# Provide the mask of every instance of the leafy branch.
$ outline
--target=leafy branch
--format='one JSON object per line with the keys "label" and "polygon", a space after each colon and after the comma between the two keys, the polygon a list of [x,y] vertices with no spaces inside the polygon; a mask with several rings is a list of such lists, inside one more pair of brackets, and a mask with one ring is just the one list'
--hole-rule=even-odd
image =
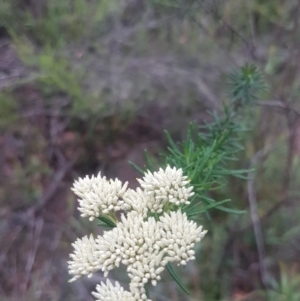
{"label": "leafy branch", "polygon": [[[262,75],[258,69],[254,66],[246,64],[245,66],[233,72],[229,76],[229,84],[230,88],[229,92],[230,100],[229,104],[223,104],[223,110],[221,115],[211,111],[212,122],[199,126],[194,122],[190,123],[187,132],[185,140],[181,142],[177,143],[173,140],[169,132],[165,130],[165,135],[169,145],[165,154],[162,154],[163,164],[182,169],[184,174],[188,176],[190,183],[194,188],[195,193],[189,205],[183,205],[181,210],[185,212],[190,220],[197,220],[197,216],[204,213],[213,208],[234,214],[246,213],[245,211],[222,206],[231,200],[229,199],[217,201],[210,197],[209,192],[218,189],[224,185],[226,176],[231,176],[242,179],[247,179],[252,170],[248,169],[231,169],[228,164],[230,161],[237,160],[237,153],[244,149],[240,141],[240,133],[246,130],[241,120],[242,109],[256,100],[259,93],[265,90],[266,86]],[[152,173],[155,169],[155,165],[153,160],[145,150],[146,165],[144,170],[135,164],[130,162],[132,166],[142,173],[148,168]],[[187,289],[171,265],[167,265],[168,272],[185,293],[189,294]]]}
{"label": "leafy branch", "polygon": [[[192,211],[202,213],[212,208],[216,208],[223,211],[238,214],[243,213],[246,211],[228,208],[221,204],[228,202],[228,199],[217,202],[209,196],[209,192],[218,189],[224,185],[226,176],[231,176],[242,179],[247,179],[248,169],[231,169],[228,162],[237,160],[237,153],[244,149],[240,142],[241,133],[247,130],[241,121],[242,109],[248,105],[251,105],[257,98],[259,93],[263,92],[266,87],[262,74],[255,66],[247,64],[241,68],[232,72],[229,76],[229,92],[230,100],[229,104],[223,104],[222,114],[218,115],[215,111],[210,113],[212,117],[213,121],[200,126],[193,122],[189,124],[185,140],[181,142],[177,143],[173,140],[169,132],[165,131],[166,138],[169,145],[166,153],[162,154],[163,162],[164,166],[168,165],[183,169],[184,174],[188,176],[190,183],[194,188],[195,195],[192,201],[189,205],[182,208],[183,211],[191,213]],[[141,173],[148,169],[152,172],[156,169],[153,160],[145,150],[146,163],[144,170],[131,162],[129,163]]]}

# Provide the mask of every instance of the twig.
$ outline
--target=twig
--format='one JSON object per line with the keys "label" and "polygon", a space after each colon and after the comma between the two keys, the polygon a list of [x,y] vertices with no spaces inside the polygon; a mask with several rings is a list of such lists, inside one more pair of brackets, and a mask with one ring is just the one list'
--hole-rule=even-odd
{"label": "twig", "polygon": [[44,219],[43,217],[40,217],[36,222],[34,226],[32,238],[32,247],[30,252],[28,256],[27,262],[25,268],[25,278],[22,284],[20,284],[20,289],[22,296],[25,293],[29,282],[33,266],[35,260],[38,247],[39,247],[42,229],[43,229]]}
{"label": "twig", "polygon": [[[267,286],[267,272],[266,267],[264,262],[265,254],[263,238],[262,230],[257,208],[257,203],[255,187],[255,178],[254,173],[250,172],[248,174],[248,180],[247,184],[248,192],[248,197],[250,209],[250,213],[256,242],[258,253],[259,261],[259,265],[262,282],[266,288]],[[255,154],[250,163],[251,171],[258,162],[260,158],[267,154],[272,148],[268,144],[268,146],[260,150]]]}
{"label": "twig", "polygon": [[299,112],[294,108],[291,107],[284,103],[280,101],[258,101],[254,104],[261,106],[264,106],[277,108],[289,111],[293,111],[296,115],[300,116],[300,112]]}
{"label": "twig", "polygon": [[3,250],[0,255],[0,265],[1,267],[3,263],[7,255],[7,254],[15,241],[25,226],[21,225],[16,227],[15,228],[10,234],[10,241],[8,242],[6,242],[6,244],[3,248]]}
{"label": "twig", "polygon": [[288,147],[288,149],[286,157],[286,163],[284,172],[284,176],[281,191],[281,198],[284,199],[288,198],[289,194],[289,190],[291,179],[291,174],[292,166],[294,155],[294,143],[296,136],[296,126],[300,115],[296,115],[294,111],[288,111],[290,110],[286,111],[285,110],[285,115],[288,128],[289,132]]}
{"label": "twig", "polygon": [[[22,78],[22,76],[18,74],[19,75],[14,75],[6,77],[1,78],[0,80],[4,82],[3,84],[0,84],[0,90],[10,87],[14,87],[20,85],[22,85],[28,83],[33,82],[36,80],[47,76],[39,75],[29,75],[28,77]],[[8,80],[11,78],[16,78],[19,80]]]}
{"label": "twig", "polygon": [[[232,228],[231,226],[228,230],[228,236],[223,248],[223,252],[222,253],[220,262],[224,262],[226,257],[228,254],[230,249],[236,238],[243,234],[245,232],[249,230],[253,227],[253,221],[251,217],[251,222],[248,222],[247,225],[242,228],[238,228],[238,224],[236,223]],[[282,199],[273,205],[264,215],[260,216],[258,214],[256,210],[255,212],[257,216],[256,217],[259,221],[260,226],[262,224],[261,223],[273,214],[283,205],[288,204],[296,200],[297,199],[292,199],[288,198],[283,200]],[[277,141],[268,146],[269,147],[264,148],[266,152],[273,150],[279,142],[280,141]],[[220,264],[217,270],[217,274],[220,274],[221,272],[222,265]],[[289,135],[285,138],[285,139],[289,139]],[[282,142],[281,139],[280,142]],[[266,154],[261,154],[264,155]],[[250,179],[251,181],[251,176]]]}

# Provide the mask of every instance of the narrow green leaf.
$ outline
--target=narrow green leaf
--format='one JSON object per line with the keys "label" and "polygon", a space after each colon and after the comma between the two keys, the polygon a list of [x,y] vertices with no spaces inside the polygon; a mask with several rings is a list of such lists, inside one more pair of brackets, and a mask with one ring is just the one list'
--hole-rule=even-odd
{"label": "narrow green leaf", "polygon": [[97,218],[100,220],[105,224],[108,226],[113,227],[111,228],[116,227],[116,224],[108,215],[102,214]]}
{"label": "narrow green leaf", "polygon": [[193,207],[199,204],[199,202],[196,202],[197,198],[198,198],[198,194],[194,194],[191,198],[190,203],[191,204],[185,205],[181,208],[185,209],[189,208],[193,206]]}
{"label": "narrow green leaf", "polygon": [[218,209],[222,211],[234,214],[243,214],[248,213],[246,212],[248,211],[244,210],[233,209],[221,206],[219,206],[215,209]]}
{"label": "narrow green leaf", "polygon": [[186,213],[187,215],[190,212],[194,212],[192,211],[197,210],[198,207],[202,205],[198,203],[200,202],[192,202],[187,206],[182,208],[182,211]]}
{"label": "narrow green leaf", "polygon": [[193,210],[189,210],[187,213],[187,216],[190,217],[197,215],[206,211],[213,208],[220,206],[220,205],[231,201],[230,199],[227,199],[217,202],[214,203],[197,209],[195,207]]}
{"label": "narrow green leaf", "polygon": [[199,173],[200,175],[207,164],[208,166],[209,160],[211,157],[212,156],[215,144],[215,140],[212,145],[209,149],[205,150],[202,159],[199,155],[198,157],[197,164],[198,162],[200,163],[199,166],[195,166],[198,168],[195,168],[193,173],[191,177],[193,179],[199,175]]}
{"label": "narrow green leaf", "polygon": [[115,227],[102,222],[101,224],[100,222],[96,224],[99,226],[105,228],[113,228]]}
{"label": "narrow green leaf", "polygon": [[148,167],[151,172],[154,172],[155,169],[153,161],[149,154],[147,150],[146,149],[144,153],[147,163]]}
{"label": "narrow green leaf", "polygon": [[242,169],[238,170],[234,169],[236,170],[228,170],[220,171],[219,174],[222,175],[236,175],[248,173],[255,171],[255,169]]}
{"label": "narrow green leaf", "polygon": [[201,195],[201,200],[205,202],[207,204],[215,203],[215,200],[206,195]]}
{"label": "narrow green leaf", "polygon": [[139,172],[139,173],[144,174],[144,172],[138,165],[131,161],[128,161],[128,162],[133,168]]}
{"label": "narrow green leaf", "polygon": [[[234,214],[243,214],[247,212],[246,210],[241,210],[228,208],[223,206],[217,206],[216,209],[218,209],[218,210]],[[214,204],[215,201],[208,197],[204,195],[202,195],[201,198],[205,203],[210,204]]]}
{"label": "narrow green leaf", "polygon": [[190,293],[186,287],[183,283],[181,279],[177,274],[169,262],[166,266],[166,267],[168,271],[171,276],[180,287],[186,294],[190,295]]}
{"label": "narrow green leaf", "polygon": [[168,131],[165,130],[164,133],[165,131],[165,135],[169,144],[171,148],[177,152],[177,153],[181,155],[181,153],[173,140],[170,135]]}

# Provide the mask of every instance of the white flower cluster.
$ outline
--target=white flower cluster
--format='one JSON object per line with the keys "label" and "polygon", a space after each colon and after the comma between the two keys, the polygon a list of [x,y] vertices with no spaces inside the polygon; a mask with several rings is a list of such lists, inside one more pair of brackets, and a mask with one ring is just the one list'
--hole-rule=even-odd
{"label": "white flower cluster", "polygon": [[170,260],[178,263],[178,265],[185,265],[187,261],[195,259],[194,254],[195,256],[194,247],[196,242],[198,242],[203,238],[207,231],[206,230],[202,231],[202,226],[197,227],[197,225],[195,222],[189,221],[186,215],[180,211],[174,211],[169,213],[171,214],[166,213],[159,219],[161,231],[163,232],[161,243],[165,250],[169,256]]}
{"label": "white flower cluster", "polygon": [[97,245],[93,236],[91,234],[90,239],[86,236],[81,239],[77,239],[72,245],[74,249],[74,253],[69,255],[72,260],[68,261],[69,267],[69,274],[75,275],[69,282],[75,281],[79,278],[84,275],[91,277],[93,273],[101,268],[101,266],[97,266],[97,259],[96,255]]}
{"label": "white flower cluster", "polygon": [[125,265],[130,279],[130,291],[125,291],[118,282],[114,287],[109,281],[97,286],[97,292],[92,293],[100,301],[113,301],[117,300],[136,301],[148,300],[143,286],[150,281],[154,285],[161,279],[160,275],[168,262],[175,262],[179,265],[185,265],[187,261],[195,259],[194,245],[203,238],[206,232],[194,222],[189,220],[186,215],[180,209],[176,211],[165,212],[167,203],[179,205],[189,203],[188,199],[193,195],[192,187],[188,187],[187,177],[183,176],[181,169],[173,169],[168,166],[165,171],[161,169],[156,173],[147,172],[143,180],[138,180],[142,188],[135,190],[127,189],[127,182],[123,187],[120,181],[108,181],[100,176],[90,178],[81,179],[74,184],[74,192],[82,198],[79,209],[83,212],[84,216],[96,217],[101,213],[108,213],[112,210],[125,210],[130,211],[121,215],[121,219],[113,229],[105,232],[102,236],[79,239],[73,244],[74,253],[70,255],[69,268],[69,273],[75,276],[69,281],[73,281],[84,275],[90,275],[98,270],[102,270],[106,278],[109,271],[119,266],[121,263]]}
{"label": "white flower cluster", "polygon": [[95,300],[100,301],[110,301],[114,300],[119,301],[136,301],[136,299],[132,293],[125,290],[123,288],[116,280],[115,285],[115,287],[108,279],[106,283],[101,282],[101,284],[96,286],[96,288],[97,292],[92,292],[92,293],[97,299]]}
{"label": "white flower cluster", "polygon": [[97,298],[96,301],[113,301],[111,300],[118,301],[141,301],[145,300],[147,301],[151,301],[149,298],[148,300],[145,291],[145,289],[139,290],[138,290],[130,284],[130,290],[132,291],[126,291],[116,280],[115,285],[115,287],[108,279],[106,283],[101,282],[101,284],[96,286],[96,288],[97,292],[92,292],[93,295]]}
{"label": "white flower cluster", "polygon": [[93,175],[90,179],[87,175],[86,177],[75,182],[73,188],[71,188],[75,194],[81,198],[78,202],[80,205],[78,210],[82,212],[81,216],[88,217],[91,222],[95,217],[99,217],[100,213],[106,214],[112,211],[127,210],[130,208],[125,203],[122,199],[128,185],[127,181],[123,186],[121,181],[117,179],[108,181],[106,177],[102,177],[100,172],[95,178]]}
{"label": "white flower cluster", "polygon": [[151,212],[162,213],[164,205],[169,202],[179,206],[179,205],[184,204],[189,204],[189,198],[194,195],[192,186],[186,187],[189,182],[187,176],[183,176],[183,172],[182,169],[171,168],[170,166],[167,166],[166,170],[161,169],[157,172],[152,173],[149,171],[146,173],[143,179],[137,179],[146,194],[149,196],[148,206]]}
{"label": "white flower cluster", "polygon": [[130,189],[129,189],[124,193],[123,198],[125,202],[130,208],[132,210],[136,212],[144,218],[146,218],[148,213],[148,207],[150,202],[151,205],[152,201],[151,197],[138,187],[136,190]]}
{"label": "white flower cluster", "polygon": [[102,270],[106,276],[109,270],[119,266],[120,262],[127,266],[127,270],[132,283],[137,287],[142,287],[150,280],[155,285],[157,280],[161,280],[159,275],[162,271],[167,261],[163,258],[165,253],[163,249],[159,246],[162,234],[158,225],[154,218],[150,217],[147,221],[143,221],[143,217],[132,211],[125,216],[121,215],[121,222],[112,230],[97,238],[96,242],[98,246],[98,255],[102,260]]}

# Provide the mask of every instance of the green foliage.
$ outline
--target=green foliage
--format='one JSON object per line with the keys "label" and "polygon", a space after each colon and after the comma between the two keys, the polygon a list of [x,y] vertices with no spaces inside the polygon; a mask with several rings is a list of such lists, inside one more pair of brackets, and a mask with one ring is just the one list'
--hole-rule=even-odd
{"label": "green foliage", "polygon": [[49,47],[61,47],[69,43],[77,40],[83,36],[93,35],[95,30],[100,28],[101,23],[111,12],[119,10],[117,1],[108,0],[96,1],[92,1],[88,4],[86,0],[68,0],[64,1],[56,0],[41,2],[34,7],[24,4],[20,5],[16,2],[8,0],[3,0],[0,5],[0,25],[4,26],[8,31],[24,35],[30,35],[38,44]]}
{"label": "green foliage", "polygon": [[[238,71],[236,71],[230,75],[232,89],[231,94],[232,96],[230,106],[223,105],[223,116],[218,116],[214,111],[212,114],[213,121],[204,125],[199,128],[196,123],[191,123],[188,129],[185,141],[179,143],[175,143],[170,134],[166,131],[166,137],[169,145],[167,154],[163,154],[165,165],[175,166],[177,168],[182,168],[184,174],[188,176],[191,184],[194,188],[195,195],[190,205],[183,207],[183,210],[193,216],[197,213],[203,213],[212,208],[216,208],[227,212],[237,214],[246,212],[242,210],[231,209],[222,205],[230,200],[225,200],[217,202],[209,196],[209,192],[217,189],[223,186],[228,175],[242,179],[247,179],[246,175],[250,170],[235,170],[228,168],[228,163],[236,159],[236,154],[244,148],[239,142],[239,134],[245,130],[240,119],[240,108],[252,103],[258,93],[262,91],[265,87],[262,75],[255,66],[248,66],[247,64]],[[147,170],[154,171],[154,165],[146,151]]]}
{"label": "green foliage", "polygon": [[99,214],[101,215],[97,218],[102,222],[97,224],[99,225],[98,226],[110,228],[112,228],[116,227],[116,223],[111,216],[103,214]]}
{"label": "green foliage", "polygon": [[278,282],[274,281],[273,285],[274,289],[266,291],[266,295],[268,299],[268,301],[296,301],[300,300],[300,277],[297,273],[296,269],[288,269],[285,265],[281,264],[280,271],[280,278]]}
{"label": "green foliage", "polygon": [[[38,56],[37,65],[40,69],[41,75],[38,80],[44,87],[44,89],[48,89],[50,92],[54,87],[56,91],[64,92],[72,98],[76,104],[82,102],[83,95],[80,88],[78,79],[76,79],[74,75],[70,69],[69,62],[62,58],[57,58],[53,52],[47,52],[49,53],[44,53]],[[80,73],[77,75],[80,76]]]}
{"label": "green foliage", "polygon": [[[277,25],[281,24],[282,26],[286,26],[289,22],[286,23],[288,15],[288,10],[284,8],[284,2],[283,2],[279,0],[270,1],[264,0],[255,0],[252,4],[253,11],[259,16],[259,20],[261,24],[261,26],[268,28],[271,26]],[[294,1],[293,0],[290,2],[292,3]]]}
{"label": "green foliage", "polygon": [[184,284],[181,279],[176,272],[173,267],[169,262],[166,266],[166,268],[170,275],[179,286],[186,294],[190,295],[190,292],[189,291]]}
{"label": "green foliage", "polygon": [[257,99],[257,95],[262,92],[266,90],[266,84],[263,78],[263,74],[260,72],[256,66],[247,64],[239,70],[232,72],[229,76],[231,89],[229,92],[231,97],[231,101],[236,104],[242,106],[251,104],[253,100]]}
{"label": "green foliage", "polygon": [[11,124],[16,121],[17,115],[17,108],[15,100],[12,95],[13,94],[3,91],[5,92],[0,92],[0,130]]}
{"label": "green foliage", "polygon": [[[217,201],[210,195],[211,192],[220,189],[226,182],[227,176],[243,179],[247,179],[248,169],[239,169],[237,170],[230,168],[229,163],[237,159],[236,154],[244,148],[240,142],[240,133],[245,130],[240,118],[242,111],[241,109],[252,103],[255,98],[257,93],[263,90],[265,86],[262,75],[254,66],[245,65],[239,71],[235,71],[231,76],[233,89],[232,92],[232,98],[229,106],[224,105],[222,115],[220,116],[214,112],[211,114],[213,121],[200,127],[195,122],[189,125],[185,141],[178,143],[175,142],[167,131],[165,132],[168,143],[168,152],[162,155],[163,159],[162,165],[168,165],[183,169],[183,174],[187,175],[195,193],[189,205],[183,205],[182,210],[187,213],[190,219],[197,220],[197,215],[206,213],[210,209],[215,208],[229,213],[236,214],[246,213],[245,211],[226,207],[222,204],[229,202],[229,199]],[[155,170],[154,161],[150,158],[148,153],[145,152],[147,166],[144,167],[152,172]],[[175,273],[168,271],[183,290],[183,284],[179,277],[172,275]],[[132,164],[138,171],[143,172],[143,170],[134,164]]]}
{"label": "green foliage", "polygon": [[53,99],[60,95],[68,99],[68,112],[67,114],[73,117],[78,117],[82,119],[91,119],[102,111],[105,105],[103,100],[96,96],[90,95],[85,95],[82,83],[85,73],[84,69],[77,68],[75,73],[73,64],[69,57],[48,47],[38,52],[30,41],[22,39],[17,36],[13,35],[14,41],[17,47],[18,53],[23,62],[36,70],[33,77],[40,90],[44,95],[46,100],[45,103],[51,110],[53,103]]}
{"label": "green foliage", "polygon": [[[226,166],[226,161],[234,159],[233,155],[237,152],[231,139],[233,131],[232,127],[228,125],[228,129],[225,125],[222,131],[218,132],[216,128],[210,124],[206,127],[213,129],[206,134],[199,132],[195,124],[191,124],[188,130],[187,136],[185,141],[176,145],[167,133],[167,137],[169,142],[169,154],[167,154],[165,159],[167,164],[181,168],[188,177],[194,188],[195,197],[191,204],[184,209],[184,211],[191,211],[191,206],[194,211],[203,210],[203,207],[199,200],[205,204],[215,207],[221,210],[231,210],[222,206],[215,206],[215,201],[207,195],[207,192],[217,189],[223,185],[225,176],[230,175],[240,177],[247,171],[241,170],[229,170]],[[221,120],[217,119],[214,124],[217,128]]]}

